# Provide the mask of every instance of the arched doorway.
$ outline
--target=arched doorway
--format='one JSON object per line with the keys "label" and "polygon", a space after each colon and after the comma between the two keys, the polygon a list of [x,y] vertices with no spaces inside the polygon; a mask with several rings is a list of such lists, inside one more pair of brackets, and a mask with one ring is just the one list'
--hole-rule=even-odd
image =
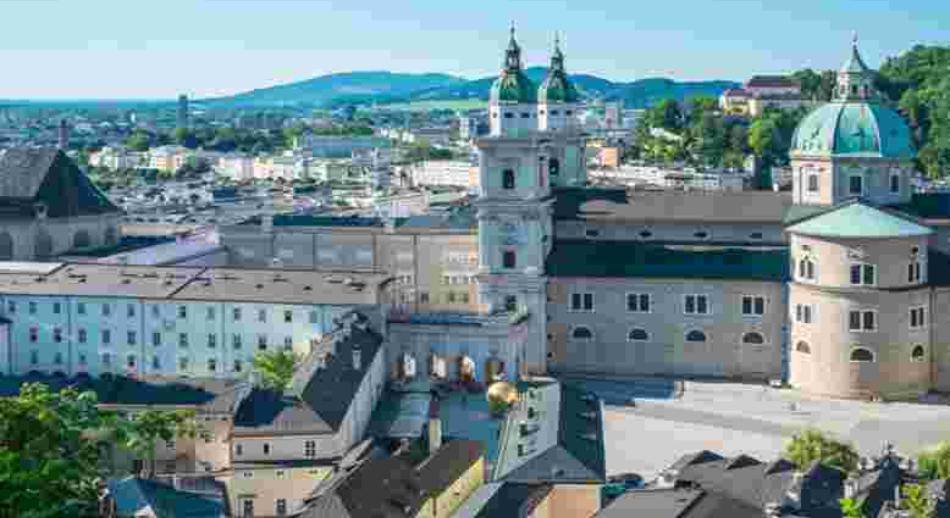
{"label": "arched doorway", "polygon": [[475,381],[476,372],[476,366],[474,361],[471,357],[464,355],[459,358],[458,363],[459,380],[463,382],[471,382]]}
{"label": "arched doorway", "polygon": [[430,357],[430,370],[429,368],[430,376],[435,380],[444,380],[447,376],[447,366],[445,358],[437,354],[433,353]]}
{"label": "arched doorway", "polygon": [[0,260],[8,260],[13,259],[14,255],[14,246],[12,236],[7,232],[2,232],[0,235]]}
{"label": "arched doorway", "polygon": [[52,255],[53,245],[51,236],[43,229],[36,234],[34,254],[37,258],[47,258]]}

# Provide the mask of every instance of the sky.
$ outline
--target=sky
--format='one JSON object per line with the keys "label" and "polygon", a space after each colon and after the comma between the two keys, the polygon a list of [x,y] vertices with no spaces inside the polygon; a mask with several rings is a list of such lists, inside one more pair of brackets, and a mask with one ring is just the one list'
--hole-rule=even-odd
{"label": "sky", "polygon": [[950,44],[950,0],[543,0],[344,0],[0,0],[0,99],[169,99],[183,92],[194,98],[225,95],[330,73],[358,70],[387,70],[403,72],[440,72],[472,78],[498,73],[510,23],[515,22],[527,65],[546,65],[555,32],[561,33],[567,69],[622,81],[661,76],[682,80],[721,79],[743,80],[754,74],[781,73],[805,67],[837,68],[846,57],[853,32],[857,32],[864,59],[872,66],[917,44]]}

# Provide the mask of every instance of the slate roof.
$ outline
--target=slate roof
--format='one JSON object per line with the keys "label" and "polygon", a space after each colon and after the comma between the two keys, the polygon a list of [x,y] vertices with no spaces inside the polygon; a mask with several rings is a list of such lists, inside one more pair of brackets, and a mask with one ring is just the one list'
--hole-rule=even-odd
{"label": "slate roof", "polygon": [[804,220],[788,228],[787,232],[812,236],[842,238],[891,238],[925,236],[934,233],[931,229],[913,222],[909,218],[896,215],[860,202],[851,202],[825,213]]}
{"label": "slate roof", "polygon": [[476,518],[525,518],[534,507],[549,494],[553,485],[544,483],[540,484],[532,484],[504,482],[495,490],[476,515]]}
{"label": "slate roof", "polygon": [[764,75],[758,75],[752,77],[746,84],[746,88],[753,87],[758,87],[762,88],[773,87],[787,88],[799,86],[799,83],[793,78],[788,76]]}
{"label": "slate roof", "polygon": [[673,191],[651,192],[629,192],[619,189],[561,188],[554,191],[555,198],[553,212],[555,219],[608,220],[631,222],[767,223],[780,224],[784,221],[787,209],[792,205],[791,193],[766,191],[716,192],[681,192]]}
{"label": "slate roof", "polygon": [[[519,465],[519,459],[500,455],[493,470],[492,479],[510,482],[535,484],[540,483],[600,483],[606,481],[606,465],[604,447],[603,422],[601,402],[571,382],[563,382],[559,384],[560,395],[556,407],[552,398],[541,396],[542,409],[538,411],[543,419],[538,425],[542,427],[557,427],[556,443],[542,451],[535,452],[531,458]],[[509,414],[507,426],[501,429],[508,432],[508,441],[516,441],[520,431],[513,414]]]}
{"label": "slate roof", "polygon": [[950,219],[950,192],[935,192],[931,193],[913,193],[910,202],[904,204],[891,206],[892,208],[913,216],[925,219]]}
{"label": "slate roof", "polygon": [[[325,367],[316,370],[297,397],[281,394],[262,388],[255,388],[241,403],[235,416],[233,434],[237,435],[266,433],[273,434],[332,433],[338,430],[369,367],[379,351],[382,341],[380,335],[370,329],[361,329],[355,326],[351,329],[349,339],[340,342]],[[361,369],[353,369],[353,352],[356,348],[360,351]]]}
{"label": "slate roof", "polygon": [[675,247],[668,245],[630,241],[584,240],[555,240],[553,248],[546,260],[545,271],[550,277],[642,277],[700,279],[737,279],[781,282],[788,279],[788,249],[782,248],[756,250],[739,248],[723,248],[705,249],[698,247]]}
{"label": "slate roof", "polygon": [[211,518],[227,516],[227,503],[224,497],[224,488],[222,484],[211,479],[204,486],[205,491],[197,492],[176,488],[173,484],[153,479],[142,479],[134,477],[128,477],[120,480],[111,480],[108,484],[109,492],[115,503],[118,516],[137,516],[137,512],[149,507],[158,516],[172,516],[178,518]]}
{"label": "slate roof", "polygon": [[420,484],[426,492],[440,492],[456,480],[476,462],[484,454],[484,448],[480,442],[470,440],[456,439],[443,444],[441,448],[417,467]]}
{"label": "slate roof", "polygon": [[717,518],[721,517],[738,518],[760,518],[764,515],[763,511],[719,493],[705,491],[700,489],[676,488],[652,490],[635,490],[624,493],[597,514],[597,518],[655,517],[698,518]]}
{"label": "slate roof", "polygon": [[0,153],[0,217],[35,217],[35,203],[45,203],[47,217],[51,218],[120,212],[119,210],[61,150],[47,148],[13,148]]}

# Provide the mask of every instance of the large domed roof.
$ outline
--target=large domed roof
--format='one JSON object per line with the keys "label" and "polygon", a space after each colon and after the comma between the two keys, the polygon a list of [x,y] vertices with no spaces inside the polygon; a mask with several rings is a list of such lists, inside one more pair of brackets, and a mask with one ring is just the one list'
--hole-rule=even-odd
{"label": "large domed roof", "polygon": [[793,136],[790,154],[811,156],[863,156],[893,158],[912,158],[914,154],[909,128],[900,115],[892,109],[874,102],[844,102],[839,101],[826,104],[816,109],[806,116],[798,126]]}

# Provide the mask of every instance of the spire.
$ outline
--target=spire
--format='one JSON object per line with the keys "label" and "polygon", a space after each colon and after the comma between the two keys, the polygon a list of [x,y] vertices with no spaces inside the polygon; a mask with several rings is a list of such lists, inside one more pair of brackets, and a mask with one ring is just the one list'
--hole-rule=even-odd
{"label": "spire", "polygon": [[842,66],[838,73],[836,98],[840,100],[867,100],[875,97],[875,90],[873,84],[873,74],[863,61],[858,48],[858,39],[857,32],[853,32],[850,56]]}
{"label": "spire", "polygon": [[521,63],[520,54],[521,50],[515,38],[515,25],[513,20],[510,27],[510,39],[505,58],[504,69],[511,71],[516,71],[521,69]]}
{"label": "spire", "polygon": [[552,53],[551,62],[551,69],[563,70],[563,66],[564,58],[563,54],[560,48],[560,41],[559,34],[555,31],[554,44],[554,48]]}

